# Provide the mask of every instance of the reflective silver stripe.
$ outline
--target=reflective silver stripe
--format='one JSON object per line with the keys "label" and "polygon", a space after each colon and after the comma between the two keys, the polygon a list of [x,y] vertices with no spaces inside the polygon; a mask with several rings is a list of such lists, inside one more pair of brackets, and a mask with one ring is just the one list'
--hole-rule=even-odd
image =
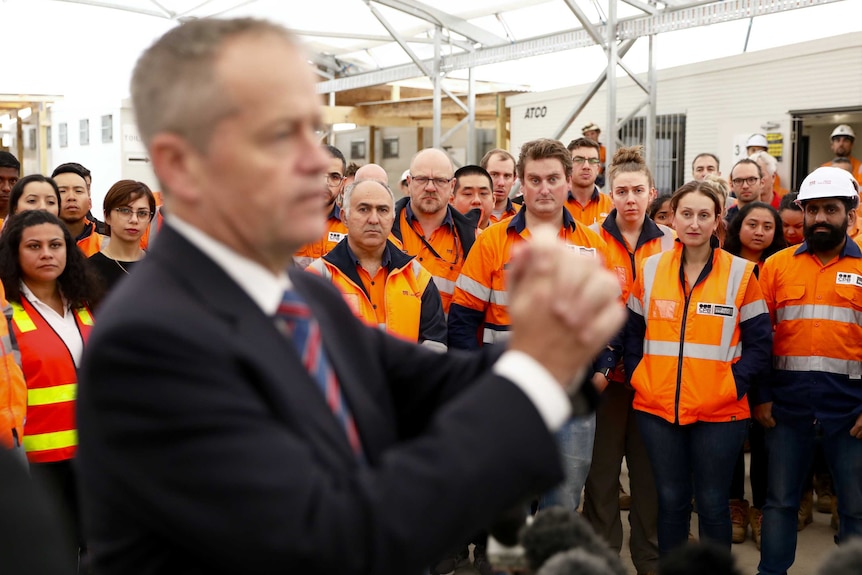
{"label": "reflective silver stripe", "polygon": [[588,229],[589,229],[597,234],[601,235],[601,226],[602,225],[597,222],[595,222],[589,226],[588,225]]}
{"label": "reflective silver stripe", "polygon": [[656,254],[646,259],[644,263],[643,275],[644,295],[642,303],[642,315],[646,315],[643,310],[650,310],[651,293],[656,277],[657,267],[662,254]]}
{"label": "reflective silver stripe", "polygon": [[378,323],[377,326],[380,330],[385,332],[387,329],[387,327],[385,323]]}
{"label": "reflective silver stripe", "polygon": [[824,320],[858,324],[862,326],[862,313],[850,308],[824,305],[805,304],[799,305],[786,306],[776,310],[776,319],[779,323],[781,321],[802,320]]}
{"label": "reflective silver stripe", "polygon": [[441,353],[445,353],[447,350],[447,346],[440,342],[429,340],[425,340],[420,344],[428,348]]}
{"label": "reflective silver stripe", "polygon": [[[484,302],[490,300],[491,289],[472,279],[462,274],[460,274],[455,285],[462,290],[472,296]],[[434,277],[436,283],[437,277]]]}
{"label": "reflective silver stripe", "polygon": [[644,316],[644,312],[642,304],[634,295],[630,295],[627,302],[627,305],[629,309],[641,316]]}
{"label": "reflective silver stripe", "polygon": [[436,276],[432,276],[435,284],[439,292],[449,294],[453,294],[457,282],[442,277]]}
{"label": "reflective silver stripe", "polygon": [[511,332],[507,331],[494,330],[486,327],[483,332],[483,343],[488,344],[497,344],[505,342],[510,338]]}
{"label": "reflective silver stripe", "polygon": [[774,368],[778,370],[807,372],[808,371],[824,372],[848,376],[858,378],[862,375],[862,362],[842,359],[817,356],[775,356],[773,359]]}
{"label": "reflective silver stripe", "polygon": [[307,268],[314,260],[314,258],[303,256],[294,256],[294,260],[297,265],[302,269]]}
{"label": "reflective silver stripe", "polygon": [[740,308],[739,322],[741,323],[749,319],[751,319],[759,315],[768,313],[768,308],[763,300],[757,300],[745,305]]}
{"label": "reflective silver stripe", "polygon": [[[700,344],[685,342],[684,347],[684,357],[694,359],[711,360],[725,362],[731,361],[735,358],[740,357],[742,351],[741,344],[729,349],[716,345]],[[663,341],[644,340],[644,355],[678,358],[680,354],[680,343]]]}
{"label": "reflective silver stripe", "polygon": [[508,306],[508,298],[507,291],[503,290],[491,290],[491,295],[490,302],[502,306]]}
{"label": "reflective silver stripe", "polygon": [[411,270],[415,278],[419,279],[423,269],[424,269],[420,263],[414,259],[411,262]]}
{"label": "reflective silver stripe", "polygon": [[734,315],[723,317],[722,333],[720,344],[725,350],[730,347],[735,329],[740,320],[738,316],[739,312],[736,301],[741,287],[741,283],[745,275],[746,267],[750,264],[747,260],[733,256],[731,260],[731,266],[728,277],[725,304],[734,308]]}
{"label": "reflective silver stripe", "polygon": [[331,270],[327,267],[322,258],[317,258],[319,259],[314,260],[307,265],[307,269],[310,269],[317,272],[324,278],[329,281],[333,280]]}
{"label": "reflective silver stripe", "polygon": [[664,233],[661,239],[661,247],[662,251],[668,251],[673,249],[675,245],[675,239],[673,233],[671,229],[663,225],[659,225],[660,230]]}

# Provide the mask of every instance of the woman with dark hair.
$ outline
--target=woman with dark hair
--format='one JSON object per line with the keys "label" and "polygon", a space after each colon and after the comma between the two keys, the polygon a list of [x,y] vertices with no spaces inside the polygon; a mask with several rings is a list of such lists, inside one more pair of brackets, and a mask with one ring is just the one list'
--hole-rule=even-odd
{"label": "woman with dark hair", "polygon": [[60,207],[60,193],[56,183],[52,178],[37,174],[22,177],[13,187],[10,193],[9,204],[9,217],[24,211],[41,209],[58,216]]}
{"label": "woman with dark hair", "polygon": [[[730,492],[730,505],[733,528],[732,538],[734,543],[742,543],[746,538],[748,526],[751,526],[753,539],[759,550],[762,518],[762,509],[766,499],[767,479],[767,461],[764,428],[752,418],[749,429],[750,461],[750,480],[752,492],[752,500],[751,505],[744,497],[744,450],[740,450],[737,460]],[[751,202],[742,207],[729,225],[723,249],[732,254],[743,258],[756,264],[760,264],[773,254],[786,247],[779,214],[772,206],[762,202]],[[755,267],[755,275],[759,270]]]}
{"label": "woman with dark hair", "polygon": [[154,195],[148,186],[141,182],[130,180],[120,180],[113,185],[106,194],[103,205],[107,233],[110,239],[100,251],[90,257],[90,261],[104,281],[106,292],[114,287],[118,281],[125,277],[145,254],[141,246],[141,238],[149,226],[156,210],[156,203]]}
{"label": "woman with dark hair", "polygon": [[798,192],[791,192],[784,196],[780,201],[778,210],[782,224],[782,232],[787,246],[799,244],[803,241],[803,210],[796,202],[798,196]]}
{"label": "woman with dark hair", "polygon": [[93,322],[88,306],[98,295],[98,285],[83,255],[58,217],[43,210],[31,210],[16,214],[0,238],[0,277],[13,310],[12,329],[20,348],[22,369],[27,386],[27,417],[25,422],[23,443],[33,476],[42,482],[60,504],[65,526],[73,541],[81,542],[72,460],[77,450],[75,407],[77,380],[76,370]]}
{"label": "woman with dark hair", "polygon": [[730,549],[732,532],[728,502],[733,466],[747,433],[750,410],[746,394],[753,380],[770,367],[773,329],[752,263],[719,249],[715,233],[720,224],[723,205],[721,191],[715,183],[706,180],[689,182],[677,190],[670,199],[679,241],[674,249],[651,256],[641,264],[628,301],[629,319],[624,332],[624,365],[635,392],[633,407],[655,478],[658,495],[658,543],[661,556],[687,543],[690,524],[691,502],[693,491],[699,516],[700,540],[710,540]]}
{"label": "woman with dark hair", "polygon": [[756,264],[761,263],[774,253],[786,247],[783,234],[779,232],[782,228],[781,219],[778,212],[770,205],[759,201],[749,203],[742,207],[728,226],[723,249],[736,256],[741,257]]}
{"label": "woman with dark hair", "polygon": [[654,198],[650,203],[647,210],[647,215],[657,224],[664,225],[673,228],[673,214],[670,208],[671,195],[661,195]]}

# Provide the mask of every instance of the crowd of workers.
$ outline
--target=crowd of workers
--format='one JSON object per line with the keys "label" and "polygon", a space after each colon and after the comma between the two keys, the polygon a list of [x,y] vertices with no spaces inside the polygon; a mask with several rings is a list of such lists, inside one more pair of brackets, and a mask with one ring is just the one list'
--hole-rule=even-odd
{"label": "crowd of workers", "polygon": [[[744,539],[749,526],[761,553],[760,574],[783,575],[794,561],[797,529],[810,522],[812,465],[819,452],[813,482],[819,491],[818,508],[834,513],[838,543],[862,533],[862,236],[856,214],[862,168],[851,154],[856,135],[848,125],[837,126],[831,137],[835,160],[813,171],[793,193],[782,188],[763,136],[751,137],[748,157],[737,162],[722,180],[718,157],[707,152],[694,158],[691,180],[669,196],[657,197],[652,174],[638,148],[622,148],[608,161],[598,140],[598,127],[591,123],[569,146],[547,138],[524,143],[517,158],[502,148],[489,151],[478,164],[455,168],[447,153],[433,148],[417,152],[402,180],[405,196],[397,201],[383,170],[374,164],[350,169],[338,148],[324,146],[330,162],[324,175],[326,234],[295,253],[295,264],[334,283],[357,318],[395,336],[440,351],[505,345],[511,333],[507,276],[513,251],[542,226],[551,226],[569,249],[602,262],[618,279],[619,299],[628,306],[628,324],[594,360],[588,392],[600,396],[595,413],[574,416],[556,432],[567,480],[555,490],[536,495],[536,507],[580,508],[583,493],[583,517],[616,553],[622,548],[619,475],[625,457],[631,477],[631,557],[638,574],[658,573],[658,560],[687,543],[693,500],[699,515],[699,538],[727,546]],[[75,482],[77,367],[102,299],[137,266],[162,223],[161,199],[142,183],[123,180],[112,185],[103,202],[104,224],[91,215],[90,173],[80,164],[62,164],[50,175],[20,175],[20,164],[9,152],[0,152],[0,213],[5,214],[0,240],[0,275],[8,324],[0,326],[4,367],[3,446],[26,455],[31,471],[62,505],[63,528],[78,549],[87,549],[79,520]],[[477,533],[431,567],[434,574],[448,573],[470,561],[484,575],[493,572],[485,551],[486,533]],[[743,500],[745,441],[751,449],[752,503]],[[523,195],[510,198],[516,180]]]}

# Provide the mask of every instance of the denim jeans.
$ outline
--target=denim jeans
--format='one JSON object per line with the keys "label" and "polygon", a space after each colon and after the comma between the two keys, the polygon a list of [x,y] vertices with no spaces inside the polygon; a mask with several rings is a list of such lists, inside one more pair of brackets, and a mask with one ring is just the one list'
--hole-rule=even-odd
{"label": "denim jeans", "polygon": [[555,432],[566,477],[562,484],[553,490],[544,494],[539,501],[539,509],[555,506],[562,506],[575,511],[580,506],[580,498],[591,464],[596,425],[595,413],[585,416],[575,417],[568,421],[561,429]]}
{"label": "denim jeans", "polygon": [[777,419],[775,428],[765,430],[769,469],[767,499],[763,512],[761,561],[758,572],[763,575],[784,575],[794,562],[797,543],[797,515],[804,483],[811,465],[816,442],[821,440],[833,480],[840,521],[838,541],[846,541],[849,537],[862,535],[862,441],[849,435],[849,428],[823,438],[821,425],[813,422],[807,425],[783,423]]}
{"label": "denim jeans", "polygon": [[648,413],[637,411],[636,416],[652,467],[658,494],[658,537],[659,553],[663,556],[676,548],[686,544],[690,527],[692,490],[698,509],[700,539],[714,541],[730,550],[732,532],[728,496],[736,458],[743,445],[749,423],[748,419],[725,422],[699,422],[687,425],[677,425]]}

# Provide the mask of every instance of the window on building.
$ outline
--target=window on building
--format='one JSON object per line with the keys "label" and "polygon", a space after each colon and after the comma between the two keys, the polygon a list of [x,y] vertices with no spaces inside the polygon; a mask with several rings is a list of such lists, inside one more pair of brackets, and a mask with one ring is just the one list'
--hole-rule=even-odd
{"label": "window on building", "polygon": [[387,138],[383,138],[383,159],[395,159],[399,158],[399,137],[389,137]]}
{"label": "window on building", "polygon": [[[686,168],[684,164],[685,142],[685,128],[686,118],[685,114],[670,114],[656,116],[654,162],[652,170],[656,188],[659,194],[670,194],[687,181]],[[623,146],[646,145],[646,117],[639,116],[631,119],[620,128],[619,135]]]}
{"label": "window on building", "polygon": [[101,117],[101,121],[102,143],[113,143],[113,128],[112,115],[108,115],[104,115]]}
{"label": "window on building", "polygon": [[59,124],[58,137],[59,142],[59,147],[64,148],[68,146],[68,128],[67,123],[64,122]]}
{"label": "window on building", "polygon": [[89,145],[90,140],[89,125],[89,119],[83,119],[79,121],[79,145],[84,146]]}
{"label": "window on building", "polygon": [[29,137],[28,145],[29,150],[36,150],[37,146],[37,140],[36,127],[28,129],[28,139]]}
{"label": "window on building", "polygon": [[46,145],[47,149],[51,149],[52,147],[52,126],[46,126]]}
{"label": "window on building", "polygon": [[360,159],[364,160],[366,156],[366,142],[363,138],[362,140],[357,140],[351,141],[350,154],[350,159]]}

